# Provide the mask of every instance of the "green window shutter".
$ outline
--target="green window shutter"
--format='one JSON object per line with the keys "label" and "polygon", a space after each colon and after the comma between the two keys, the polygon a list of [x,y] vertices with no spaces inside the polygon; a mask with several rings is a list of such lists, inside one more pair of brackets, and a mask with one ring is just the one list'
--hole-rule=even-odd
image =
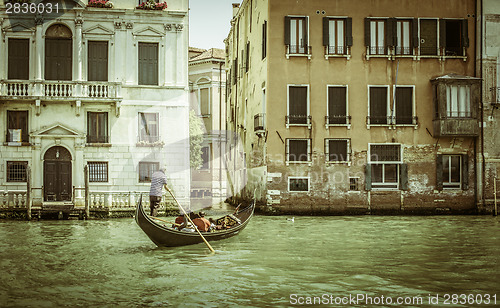
{"label": "green window shutter", "polygon": [[394,39],[395,37],[395,33],[397,33],[396,21],[395,18],[390,18],[386,20],[386,30],[385,35],[386,43],[386,47],[395,46],[397,42],[398,41]]}
{"label": "green window shutter", "polygon": [[308,18],[307,16],[304,20],[303,25],[303,39],[305,51],[306,55],[308,52],[308,46],[309,48],[308,39]]}
{"label": "green window shutter", "polygon": [[437,156],[436,165],[436,189],[440,191],[444,190],[443,189],[443,156],[442,154],[438,154]]}
{"label": "green window shutter", "polygon": [[329,23],[330,19],[327,17],[323,17],[323,46],[329,46]]}
{"label": "green window shutter", "polygon": [[400,190],[407,191],[408,189],[408,165],[406,164],[401,164],[400,167]]}
{"label": "green window shutter", "polygon": [[29,79],[29,39],[18,39],[8,38],[8,79],[27,80]]}
{"label": "green window shutter", "polygon": [[369,191],[372,189],[371,180],[372,182],[371,175],[371,164],[366,164],[365,167],[365,190]]}
{"label": "green window shutter", "polygon": [[420,42],[418,35],[418,18],[414,18],[412,22],[412,30],[411,28],[412,34],[412,47],[418,47],[419,45],[419,40]]}
{"label": "green window shutter", "polygon": [[462,22],[462,47],[469,47],[468,27],[468,21],[467,19],[463,19]]}
{"label": "green window shutter", "polygon": [[462,155],[462,189],[464,190],[468,190],[469,188],[469,182],[468,161],[468,155],[466,154],[464,155]]}
{"label": "green window shutter", "polygon": [[366,18],[364,19],[365,41],[365,46],[370,46],[371,39],[370,32],[370,18]]}
{"label": "green window shutter", "polygon": [[286,45],[290,45],[290,18],[289,16],[285,16],[284,27],[284,44]]}
{"label": "green window shutter", "polygon": [[351,47],[353,44],[352,27],[352,17],[351,19],[350,17],[346,19],[346,27],[345,36],[346,46],[347,46]]}

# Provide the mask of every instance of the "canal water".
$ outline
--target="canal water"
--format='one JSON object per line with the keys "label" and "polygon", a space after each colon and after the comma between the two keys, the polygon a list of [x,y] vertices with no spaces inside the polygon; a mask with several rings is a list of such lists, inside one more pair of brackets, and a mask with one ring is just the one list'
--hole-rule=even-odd
{"label": "canal water", "polygon": [[489,216],[441,216],[411,217],[369,216],[347,217],[295,217],[293,222],[284,217],[255,216],[246,229],[234,238],[212,243],[216,253],[211,255],[204,244],[177,248],[157,248],[138,227],[132,218],[124,219],[81,221],[0,221],[0,307],[57,307],[68,306],[91,307],[236,307],[284,307],[304,303],[328,304],[332,307],[428,307],[442,305],[448,300],[446,307],[470,307],[482,300],[482,307],[500,307],[500,227],[500,219]]}

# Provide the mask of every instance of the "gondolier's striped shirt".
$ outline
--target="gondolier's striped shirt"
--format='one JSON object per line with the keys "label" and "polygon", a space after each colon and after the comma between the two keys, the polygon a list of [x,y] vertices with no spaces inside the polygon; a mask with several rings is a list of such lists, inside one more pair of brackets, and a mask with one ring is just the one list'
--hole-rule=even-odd
{"label": "gondolier's striped shirt", "polygon": [[151,182],[150,195],[151,196],[156,196],[161,197],[162,195],[162,188],[164,184],[167,184],[167,178],[164,172],[160,170],[153,173]]}

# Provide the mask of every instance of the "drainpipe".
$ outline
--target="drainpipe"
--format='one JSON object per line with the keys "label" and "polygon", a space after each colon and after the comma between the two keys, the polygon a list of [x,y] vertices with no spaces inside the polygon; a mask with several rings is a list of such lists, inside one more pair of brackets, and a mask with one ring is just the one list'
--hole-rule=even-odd
{"label": "drainpipe", "polygon": [[222,196],[222,146],[221,148],[222,142],[222,90],[222,62],[219,62],[219,139],[219,191],[219,198],[223,197]]}

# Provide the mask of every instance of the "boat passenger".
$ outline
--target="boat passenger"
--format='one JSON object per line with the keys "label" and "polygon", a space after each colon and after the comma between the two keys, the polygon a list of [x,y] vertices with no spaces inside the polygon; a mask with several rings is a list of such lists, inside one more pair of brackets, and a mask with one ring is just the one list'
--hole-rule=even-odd
{"label": "boat passenger", "polygon": [[205,218],[205,214],[204,212],[200,212],[197,218],[193,219],[193,223],[195,224],[199,231],[206,232],[208,232],[210,229],[210,225],[211,225],[210,221]]}

